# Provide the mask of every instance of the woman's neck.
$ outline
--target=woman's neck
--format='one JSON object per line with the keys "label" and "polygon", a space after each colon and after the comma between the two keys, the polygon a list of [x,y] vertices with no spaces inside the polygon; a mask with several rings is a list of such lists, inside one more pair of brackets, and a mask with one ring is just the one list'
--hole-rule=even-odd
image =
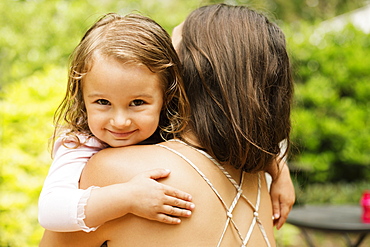
{"label": "woman's neck", "polygon": [[[180,139],[187,143],[188,144],[199,149],[201,149],[207,152],[207,150],[203,148],[200,144],[198,140],[194,134],[191,130],[189,130],[180,135]],[[242,173],[240,169],[237,169],[232,166],[228,164],[223,163],[219,162],[233,178],[239,183],[241,177],[241,173]]]}
{"label": "woman's neck", "polygon": [[194,134],[191,130],[186,130],[188,131],[185,131],[179,136],[181,140],[182,140],[188,144],[194,147],[198,148],[203,149],[200,144],[197,137]]}

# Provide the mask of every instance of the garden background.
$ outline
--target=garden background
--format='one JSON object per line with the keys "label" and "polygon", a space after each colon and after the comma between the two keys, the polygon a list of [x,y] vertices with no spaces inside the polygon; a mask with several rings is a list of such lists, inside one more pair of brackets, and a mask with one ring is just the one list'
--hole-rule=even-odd
{"label": "garden background", "polygon": [[[43,231],[37,221],[37,200],[51,161],[49,142],[53,129],[53,114],[63,97],[67,80],[68,57],[88,27],[106,12],[125,14],[135,10],[153,18],[169,32],[187,16],[190,11],[202,5],[222,1],[180,0],[119,0],[73,0],[6,0],[0,2],[0,121],[0,247],[37,246]],[[343,204],[358,204],[362,191],[370,188],[370,103],[370,35],[349,24],[342,29],[323,29],[322,22],[365,6],[369,2],[344,0],[298,0],[294,1],[276,0],[250,1],[224,1],[230,3],[247,4],[266,13],[282,27],[286,34],[296,83],[294,107],[292,115],[293,131],[292,135],[293,143],[292,154],[289,161],[296,188],[297,204],[318,204],[322,203]],[[279,246],[303,246],[297,229],[288,225],[276,234]]]}

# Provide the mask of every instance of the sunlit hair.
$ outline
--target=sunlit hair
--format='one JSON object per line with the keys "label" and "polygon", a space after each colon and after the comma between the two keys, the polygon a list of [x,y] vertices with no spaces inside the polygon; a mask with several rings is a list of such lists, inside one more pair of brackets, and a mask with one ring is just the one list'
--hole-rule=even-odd
{"label": "sunlit hair", "polygon": [[[189,113],[189,106],[184,91],[182,80],[180,76],[179,61],[176,53],[172,45],[170,36],[163,28],[154,21],[149,18],[136,14],[131,14],[124,16],[111,13],[104,16],[95,23],[86,33],[72,54],[66,95],[56,112],[54,118],[55,127],[54,140],[62,132],[68,131],[68,135],[76,136],[76,134],[81,133],[89,136],[93,136],[88,126],[87,113],[83,98],[82,87],[85,74],[93,67],[94,59],[97,54],[111,58],[114,58],[123,63],[144,64],[153,72],[158,74],[163,87],[164,95],[164,100],[160,120],[160,127],[163,132],[176,133],[182,130],[186,124],[186,118]],[[80,144],[77,137],[78,146]]]}
{"label": "sunlit hair", "polygon": [[201,147],[218,160],[224,164],[229,164],[244,171],[253,172],[264,170],[277,158],[280,151],[279,142],[285,139],[289,147],[290,121],[290,110],[293,92],[293,86],[289,60],[286,49],[285,37],[279,27],[272,23],[264,16],[244,6],[232,6],[224,4],[219,4],[201,7],[190,14],[184,23],[182,31],[182,40],[179,44],[178,50],[184,71],[183,79],[191,107],[192,113],[190,123],[190,127],[199,141]]}

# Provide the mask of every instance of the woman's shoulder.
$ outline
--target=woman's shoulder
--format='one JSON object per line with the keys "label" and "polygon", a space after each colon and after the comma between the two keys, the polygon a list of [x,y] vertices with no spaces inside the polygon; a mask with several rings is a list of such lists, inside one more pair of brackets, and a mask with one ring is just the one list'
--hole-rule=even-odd
{"label": "woman's shoulder", "polygon": [[121,182],[127,180],[140,173],[146,171],[158,168],[170,169],[171,171],[182,170],[184,166],[178,164],[184,161],[175,154],[162,147],[155,145],[135,145],[131,146],[116,148],[110,148],[104,149],[95,154],[88,162],[85,168],[83,175],[98,177],[108,179],[114,179],[118,173]]}
{"label": "woman's shoulder", "polygon": [[111,162],[119,162],[123,165],[130,162],[134,160],[137,164],[143,162],[150,160],[154,161],[162,158],[163,153],[166,151],[156,145],[134,145],[130,146],[115,148],[107,148],[101,151],[95,155],[95,159],[104,160],[108,160]]}
{"label": "woman's shoulder", "polygon": [[185,152],[189,148],[185,146],[180,143],[169,141],[158,143],[158,145],[154,144],[150,145],[135,145],[123,147],[115,148],[107,148],[94,155],[100,159],[104,159],[112,161],[120,161],[125,163],[129,162],[133,160],[137,162],[144,162],[150,160],[154,163],[157,161],[163,162],[163,160],[167,160],[176,157],[175,152]]}

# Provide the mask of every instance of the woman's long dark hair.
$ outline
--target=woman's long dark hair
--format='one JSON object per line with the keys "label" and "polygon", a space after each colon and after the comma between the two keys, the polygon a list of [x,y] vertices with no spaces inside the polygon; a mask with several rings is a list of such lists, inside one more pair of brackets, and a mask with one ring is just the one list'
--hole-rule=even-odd
{"label": "woman's long dark hair", "polygon": [[264,170],[280,153],[279,143],[286,139],[289,147],[290,121],[290,109],[293,92],[293,86],[290,68],[290,64],[286,49],[285,38],[280,28],[271,22],[264,16],[244,6],[232,6],[224,4],[219,4],[202,7],[191,13],[184,23],[182,31],[182,40],[177,48],[183,65],[184,72],[183,77],[192,112],[190,127],[197,137],[201,147],[223,164],[228,164],[248,172],[254,172]]}

